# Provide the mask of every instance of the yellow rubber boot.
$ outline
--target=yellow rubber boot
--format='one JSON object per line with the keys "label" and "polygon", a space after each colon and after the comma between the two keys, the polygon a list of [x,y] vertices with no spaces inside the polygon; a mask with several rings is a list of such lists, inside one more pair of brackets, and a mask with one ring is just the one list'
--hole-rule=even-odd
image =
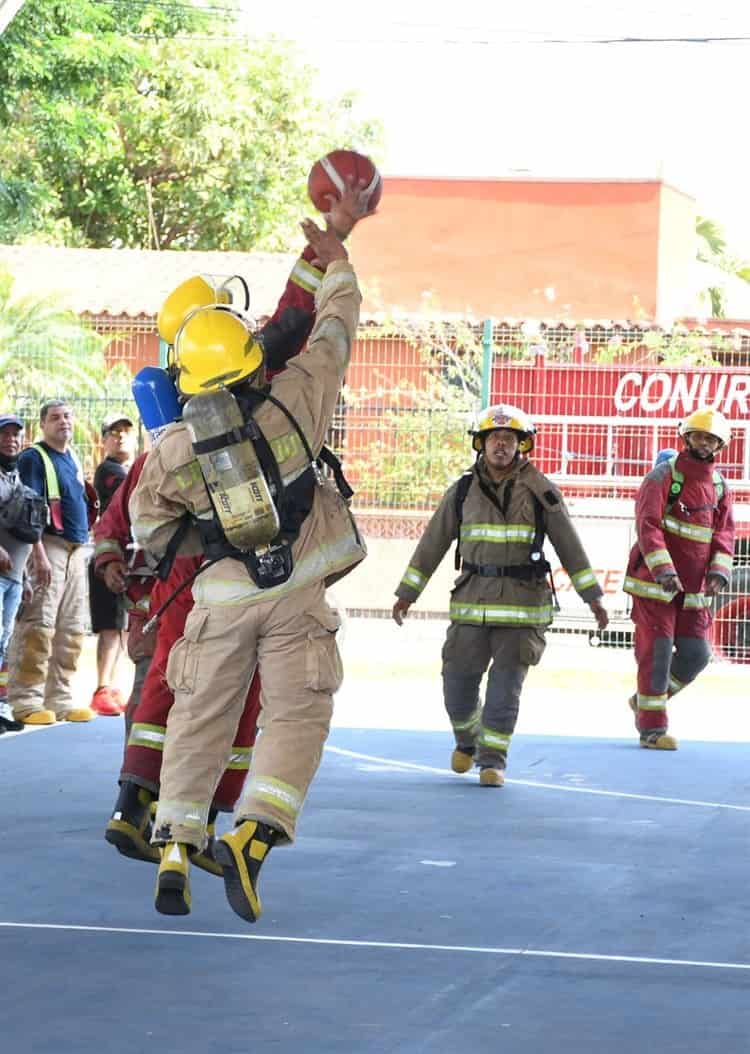
{"label": "yellow rubber boot", "polygon": [[157,806],[150,791],[129,781],[123,781],[113,813],[108,823],[105,834],[105,840],[116,847],[120,853],[130,858],[159,864],[161,856],[158,848],[150,844],[151,828],[151,809]]}
{"label": "yellow rubber boot", "polygon": [[56,717],[53,711],[44,709],[30,712],[18,719],[25,725],[38,726],[51,725],[56,723]]}
{"label": "yellow rubber boot", "polygon": [[231,907],[238,915],[253,924],[261,915],[262,907],[257,888],[260,869],[269,851],[279,836],[279,832],[270,826],[255,820],[246,820],[216,841],[214,847],[215,858],[222,868],[226,896]]}
{"label": "yellow rubber boot", "polygon": [[453,751],[451,757],[451,768],[454,773],[467,773],[474,765],[473,749],[456,747]]}
{"label": "yellow rubber boot", "polygon": [[61,716],[61,720],[64,720],[72,722],[87,722],[93,720],[96,716],[95,712],[88,707],[72,709]]}
{"label": "yellow rubber boot", "polygon": [[161,860],[157,877],[155,907],[158,912],[167,915],[188,915],[191,909],[191,898],[189,876],[189,847],[183,843],[169,842],[161,849]]}
{"label": "yellow rubber boot", "polygon": [[678,742],[674,737],[664,732],[641,733],[640,742],[640,746],[646,749],[665,750],[669,750],[673,751],[678,749]]}
{"label": "yellow rubber boot", "polygon": [[500,769],[486,767],[480,770],[480,786],[502,787],[504,784],[504,772]]}

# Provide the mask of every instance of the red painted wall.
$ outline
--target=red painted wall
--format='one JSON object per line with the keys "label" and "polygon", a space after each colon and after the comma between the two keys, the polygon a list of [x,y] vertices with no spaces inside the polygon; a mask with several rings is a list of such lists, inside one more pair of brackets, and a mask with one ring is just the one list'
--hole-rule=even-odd
{"label": "red painted wall", "polygon": [[430,306],[444,312],[469,313],[479,318],[502,316],[568,319],[654,319],[657,314],[660,294],[664,300],[670,276],[663,274],[660,292],[659,263],[674,267],[674,256],[664,238],[684,248],[694,219],[689,199],[658,181],[450,180],[387,178],[378,216],[357,228],[352,237],[352,255],[365,291],[365,312],[398,308],[414,313]]}

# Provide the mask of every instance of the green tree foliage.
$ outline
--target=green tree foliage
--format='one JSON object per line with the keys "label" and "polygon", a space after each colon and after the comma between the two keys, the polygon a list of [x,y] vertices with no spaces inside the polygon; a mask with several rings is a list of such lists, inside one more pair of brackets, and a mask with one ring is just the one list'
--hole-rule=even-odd
{"label": "green tree foliage", "polygon": [[[700,216],[696,218],[696,233],[698,237],[697,259],[701,261],[713,265],[729,275],[750,283],[750,264],[739,261],[729,253],[724,233],[716,222]],[[712,318],[724,318],[726,313],[726,293],[722,285],[711,285],[703,292],[710,305]]]}
{"label": "green tree foliage", "polygon": [[387,325],[368,331],[368,341],[396,342],[412,365],[397,382],[373,369],[366,387],[346,386],[343,393],[344,417],[348,437],[360,452],[350,454],[344,449],[346,471],[355,487],[357,503],[396,509],[433,509],[448,484],[473,462],[474,456],[467,432],[480,403],[482,360],[481,336],[468,325],[436,322],[414,323],[394,327]]}
{"label": "green tree foliage", "polygon": [[[40,405],[49,398],[69,399],[76,412],[74,443],[81,454],[89,455],[98,447],[100,422],[109,411],[134,410],[130,387],[131,375],[126,365],[113,361],[108,349],[116,339],[116,333],[104,337],[82,323],[74,313],[63,307],[52,297],[13,297],[13,278],[6,272],[0,269],[0,406],[6,412],[18,412],[31,426],[32,439]],[[88,456],[87,468],[91,467],[93,458]]]}
{"label": "green tree foliage", "polygon": [[111,0],[29,0],[0,41],[0,154],[9,161],[0,175],[0,241],[12,242],[34,239],[73,246],[206,249],[249,251],[286,249],[306,202],[305,178],[314,159],[342,143],[370,153],[378,138],[376,125],[357,122],[353,97],[341,98],[334,106],[313,96],[314,71],[304,66],[292,49],[277,42],[256,44],[226,38],[228,23],[215,18],[227,5],[201,9],[188,3]]}

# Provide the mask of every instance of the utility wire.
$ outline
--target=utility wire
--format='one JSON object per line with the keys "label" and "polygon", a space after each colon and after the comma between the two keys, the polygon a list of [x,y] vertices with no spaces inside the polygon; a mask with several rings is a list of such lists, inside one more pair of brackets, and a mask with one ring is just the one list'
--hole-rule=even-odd
{"label": "utility wire", "polygon": [[[344,45],[361,44],[370,47],[378,45],[433,46],[447,45],[452,46],[512,47],[555,46],[601,46],[667,44],[667,43],[700,45],[746,43],[750,41],[750,35],[719,37],[625,37],[592,39],[557,38],[497,40],[478,39],[474,40],[450,39],[405,39],[389,38],[378,39],[371,36],[359,38],[338,38],[324,37],[326,45],[339,44]],[[137,39],[148,39],[208,41],[216,40],[267,43],[274,40],[299,45],[305,42],[299,38],[283,37],[275,34],[259,35],[252,34],[207,36],[122,33],[122,36]],[[94,0],[100,3],[122,2],[120,0]]]}

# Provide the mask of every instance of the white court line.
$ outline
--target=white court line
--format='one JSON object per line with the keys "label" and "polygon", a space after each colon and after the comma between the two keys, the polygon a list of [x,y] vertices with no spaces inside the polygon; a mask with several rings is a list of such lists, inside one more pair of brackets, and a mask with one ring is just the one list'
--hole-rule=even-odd
{"label": "white court line", "polygon": [[406,951],[421,951],[477,954],[495,956],[524,957],[665,966],[750,971],[750,963],[675,959],[636,956],[565,952],[541,949],[511,948],[488,946],[470,946],[401,942],[391,942],[322,938],[315,938],[214,932],[208,931],[181,931],[157,929],[58,924],[5,922],[0,921],[0,928],[10,928],[99,933],[151,935],[163,937],[189,937],[327,946]]}
{"label": "white court line", "polygon": [[7,731],[0,735],[0,742],[8,740],[31,733],[44,732],[54,728],[67,727],[72,727],[73,723],[66,721],[57,721],[50,725],[27,725],[24,729],[17,732]]}
{"label": "white court line", "polygon": [[[564,785],[551,784],[528,780],[506,779],[504,783],[565,792],[652,802],[663,804],[674,804],[746,812],[750,812],[750,807],[736,804],[666,797]],[[389,766],[438,774],[455,780],[464,778],[445,769],[366,754],[332,746],[326,745],[325,750],[347,757],[378,763]]]}

